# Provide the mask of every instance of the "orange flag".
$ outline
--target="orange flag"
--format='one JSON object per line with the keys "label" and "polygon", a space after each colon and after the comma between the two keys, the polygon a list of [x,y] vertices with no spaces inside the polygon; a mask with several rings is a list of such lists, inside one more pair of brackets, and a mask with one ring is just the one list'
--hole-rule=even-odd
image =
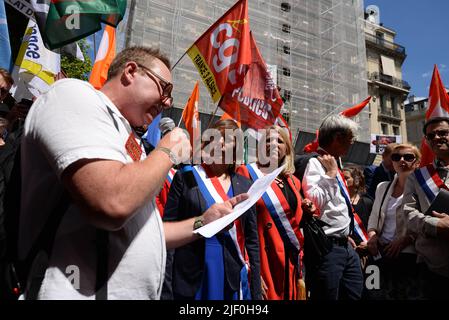
{"label": "orange flag", "polygon": [[364,100],[364,101],[357,105],[343,111],[340,114],[348,118],[354,117],[355,116],[361,112],[370,101],[371,100],[371,96],[370,96]]}
{"label": "orange flag", "polygon": [[188,132],[189,132],[191,145],[194,146],[194,138],[199,137],[200,131],[199,114],[198,110],[199,94],[199,85],[198,81],[197,81],[193,90],[191,96],[185,106],[182,115],[182,119]]}
{"label": "orange flag", "polygon": [[246,125],[251,128],[255,129],[259,129],[275,123],[283,104],[283,101],[271,76],[267,69],[265,62],[258,49],[256,42],[251,32],[250,36],[251,50],[251,62],[245,75],[242,86],[228,93],[224,94],[220,104],[220,108],[232,116],[238,111],[240,114],[241,123]]}
{"label": "orange flag", "polygon": [[107,79],[107,74],[111,63],[115,56],[116,50],[116,42],[115,29],[111,26],[107,25],[104,30],[102,38],[97,54],[96,58],[90,77],[89,81],[96,89],[100,89],[103,86]]}
{"label": "orange flag", "polygon": [[[449,117],[449,97],[446,91],[443,83],[440,76],[437,66],[435,64],[429,92],[429,99],[428,101],[429,107],[426,113],[426,121],[432,118],[437,117]],[[421,147],[422,158],[421,159],[421,167],[425,166],[433,162],[434,158],[434,155],[431,149],[427,144],[424,137],[422,140]]]}
{"label": "orange flag", "polygon": [[209,91],[214,102],[217,103],[223,94],[241,86],[242,79],[244,75],[245,68],[251,61],[251,52],[249,38],[249,31],[248,8],[247,0],[240,0],[229,10],[198,39],[187,51],[187,53],[198,70],[203,81]]}

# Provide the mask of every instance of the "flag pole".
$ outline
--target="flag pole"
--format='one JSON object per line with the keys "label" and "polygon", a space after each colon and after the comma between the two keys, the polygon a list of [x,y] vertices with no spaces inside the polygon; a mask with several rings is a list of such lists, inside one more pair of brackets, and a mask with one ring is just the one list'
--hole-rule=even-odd
{"label": "flag pole", "polygon": [[94,53],[94,62],[96,59],[97,50],[96,47],[96,38],[95,34],[97,33],[93,33],[93,37]]}
{"label": "flag pole", "polygon": [[178,123],[177,127],[180,127],[182,120],[182,115],[181,113],[181,117]]}
{"label": "flag pole", "polygon": [[188,50],[184,52],[184,53],[177,61],[173,66],[171,69],[172,72],[175,68],[187,53],[188,51]]}
{"label": "flag pole", "polygon": [[206,130],[209,129],[216,114],[218,110],[219,106],[222,101],[224,96],[221,96],[221,97],[217,105],[215,110],[211,116],[211,118],[210,119]]}

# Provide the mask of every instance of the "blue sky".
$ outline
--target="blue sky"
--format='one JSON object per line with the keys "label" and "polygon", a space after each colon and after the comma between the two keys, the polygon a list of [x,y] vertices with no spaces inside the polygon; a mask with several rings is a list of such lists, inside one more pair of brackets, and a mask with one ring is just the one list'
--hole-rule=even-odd
{"label": "blue sky", "polygon": [[446,87],[449,87],[449,0],[365,0],[365,8],[369,5],[377,5],[380,10],[380,21],[388,28],[392,29],[397,32],[395,42],[405,47],[407,55],[403,68],[403,77],[411,86],[411,93],[419,97],[427,97],[434,64],[437,64],[443,81]]}

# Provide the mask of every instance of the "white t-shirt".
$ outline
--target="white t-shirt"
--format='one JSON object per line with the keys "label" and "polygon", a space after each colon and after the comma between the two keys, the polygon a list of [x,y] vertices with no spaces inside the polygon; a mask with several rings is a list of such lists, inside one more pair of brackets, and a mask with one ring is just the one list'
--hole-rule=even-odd
{"label": "white t-shirt", "polygon": [[385,244],[389,243],[394,239],[396,232],[396,218],[397,214],[396,212],[398,207],[400,207],[402,203],[403,196],[402,194],[399,198],[390,197],[387,205],[387,209],[385,214],[385,218],[383,226],[381,235],[379,239],[379,243]]}
{"label": "white t-shirt", "polygon": [[[42,229],[48,217],[60,201],[62,190],[60,179],[61,173],[71,164],[81,159],[105,159],[129,163],[133,161],[126,151],[125,144],[132,130],[129,123],[109,99],[86,82],[73,79],[65,79],[57,82],[48,92],[37,99],[27,116],[22,144],[22,201],[19,236],[19,256],[25,257]],[[121,230],[109,233],[108,272],[108,299],[159,299],[162,287],[165,265],[165,243],[162,222],[154,201],[149,199],[147,203],[135,212],[133,216]],[[96,229],[88,222],[75,205],[70,205],[58,229],[49,266],[38,295],[38,299],[95,299],[96,261]],[[146,156],[143,150],[142,159]]]}

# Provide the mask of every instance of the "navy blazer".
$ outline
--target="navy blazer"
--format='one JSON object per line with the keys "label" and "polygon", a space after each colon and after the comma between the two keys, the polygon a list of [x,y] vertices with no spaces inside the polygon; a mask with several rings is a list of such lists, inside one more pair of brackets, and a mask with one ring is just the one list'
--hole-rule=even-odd
{"label": "navy blazer", "polygon": [[[172,270],[172,289],[175,298],[193,299],[201,284],[204,269],[205,239],[200,239],[174,250],[174,254]],[[205,212],[207,207],[206,202],[198,187],[188,188],[182,173],[178,171],[175,175],[170,189],[164,212],[164,221],[170,221],[183,220],[200,215]],[[257,300],[262,299],[261,290],[259,245],[255,207],[254,206],[241,216],[241,219],[245,237],[245,245],[250,261],[250,286],[252,299]],[[224,241],[225,278],[231,289],[238,292],[240,286],[240,271],[243,266],[234,243],[227,237],[221,237]],[[234,195],[245,193],[249,188],[252,182],[248,179],[238,174],[232,173],[231,180]]]}

